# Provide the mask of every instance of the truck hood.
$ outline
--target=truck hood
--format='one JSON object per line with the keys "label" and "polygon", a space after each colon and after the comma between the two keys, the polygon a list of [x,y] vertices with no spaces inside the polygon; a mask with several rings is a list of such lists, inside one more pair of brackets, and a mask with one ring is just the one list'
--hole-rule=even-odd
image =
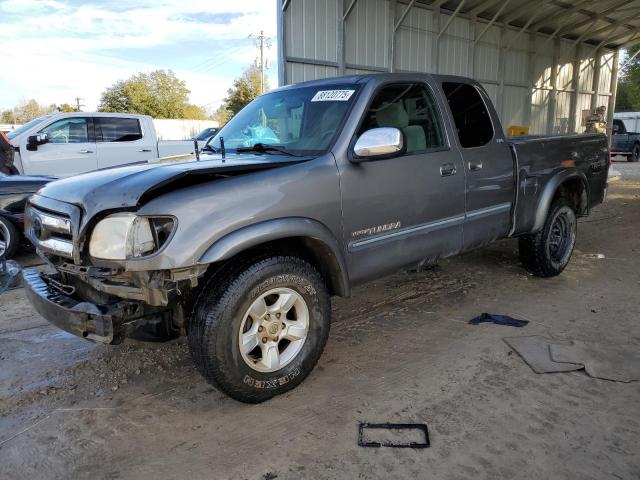
{"label": "truck hood", "polygon": [[55,177],[45,176],[6,175],[8,176],[0,176],[0,195],[16,194],[21,193],[33,193],[35,192],[44,185],[56,179]]}
{"label": "truck hood", "polygon": [[230,153],[224,161],[219,154],[201,155],[200,161],[136,165],[100,170],[64,179],[50,183],[36,193],[39,195],[81,207],[89,218],[101,211],[107,210],[135,208],[140,206],[150,199],[164,192],[191,185],[231,176],[280,167],[310,160],[314,157],[296,157],[280,155],[254,154],[238,154]]}

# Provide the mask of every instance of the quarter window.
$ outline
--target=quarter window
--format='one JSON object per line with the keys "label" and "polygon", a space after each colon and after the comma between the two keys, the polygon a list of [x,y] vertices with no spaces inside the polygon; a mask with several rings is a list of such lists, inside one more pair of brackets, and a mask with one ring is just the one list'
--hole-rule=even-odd
{"label": "quarter window", "polygon": [[366,114],[365,120],[359,134],[369,129],[381,127],[392,127],[397,128],[403,132],[407,146],[407,153],[413,153],[431,149],[444,147],[446,143],[440,115],[430,92],[423,84],[396,84],[383,87],[381,91],[377,94]]}
{"label": "quarter window", "polygon": [[95,120],[97,142],[124,142],[140,140],[143,137],[139,120],[135,118],[97,117]]}
{"label": "quarter window", "polygon": [[460,143],[463,148],[471,148],[485,145],[491,141],[494,135],[493,126],[487,109],[482,97],[476,88],[472,85],[463,83],[449,82],[444,82],[442,86],[455,123]]}
{"label": "quarter window", "polygon": [[88,123],[86,118],[66,118],[68,119],[59,120],[44,128],[41,132],[47,134],[49,143],[61,144],[74,143],[85,143],[89,142],[88,127]]}

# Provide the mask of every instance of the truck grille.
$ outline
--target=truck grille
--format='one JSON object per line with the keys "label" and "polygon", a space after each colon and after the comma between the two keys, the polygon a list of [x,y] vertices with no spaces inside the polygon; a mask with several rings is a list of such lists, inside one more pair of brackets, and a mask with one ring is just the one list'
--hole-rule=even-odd
{"label": "truck grille", "polygon": [[54,255],[70,259],[74,259],[73,234],[73,228],[70,216],[63,213],[45,211],[30,205],[26,208],[25,219],[25,232],[29,238],[39,251],[44,254]]}

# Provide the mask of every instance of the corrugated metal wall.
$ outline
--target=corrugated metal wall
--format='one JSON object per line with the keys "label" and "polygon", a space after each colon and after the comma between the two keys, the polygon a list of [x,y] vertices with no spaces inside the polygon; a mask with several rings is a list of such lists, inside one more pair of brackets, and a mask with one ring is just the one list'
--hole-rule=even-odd
{"label": "corrugated metal wall", "polygon": [[[488,26],[488,21],[457,16],[449,23],[452,12],[426,7],[416,2],[395,31],[395,25],[407,8],[407,1],[376,0],[280,0],[280,82],[286,84],[345,74],[415,71],[469,76],[481,82],[494,102],[505,129],[512,125],[528,125],[532,134],[581,132],[581,111],[603,105],[610,107],[611,81],[615,58],[614,52],[602,48],[596,53],[593,46],[560,40],[499,25]],[[447,29],[438,37],[438,33],[448,24]]]}

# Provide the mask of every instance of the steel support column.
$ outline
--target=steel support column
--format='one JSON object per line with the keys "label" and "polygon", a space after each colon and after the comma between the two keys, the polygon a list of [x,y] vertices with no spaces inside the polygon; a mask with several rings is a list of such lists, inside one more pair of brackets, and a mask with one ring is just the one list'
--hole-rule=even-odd
{"label": "steel support column", "polygon": [[548,111],[546,133],[549,134],[554,134],[554,129],[556,116],[557,102],[557,77],[558,69],[560,40],[556,38],[554,42],[554,48],[551,72],[551,89],[549,93],[549,107]]}
{"label": "steel support column", "polygon": [[619,64],[619,50],[615,50],[613,61],[612,71],[611,75],[610,90],[611,94],[609,98],[609,102],[607,112],[607,135],[610,142],[611,138],[613,121],[613,115],[615,107],[616,98],[617,90],[617,80]]}

